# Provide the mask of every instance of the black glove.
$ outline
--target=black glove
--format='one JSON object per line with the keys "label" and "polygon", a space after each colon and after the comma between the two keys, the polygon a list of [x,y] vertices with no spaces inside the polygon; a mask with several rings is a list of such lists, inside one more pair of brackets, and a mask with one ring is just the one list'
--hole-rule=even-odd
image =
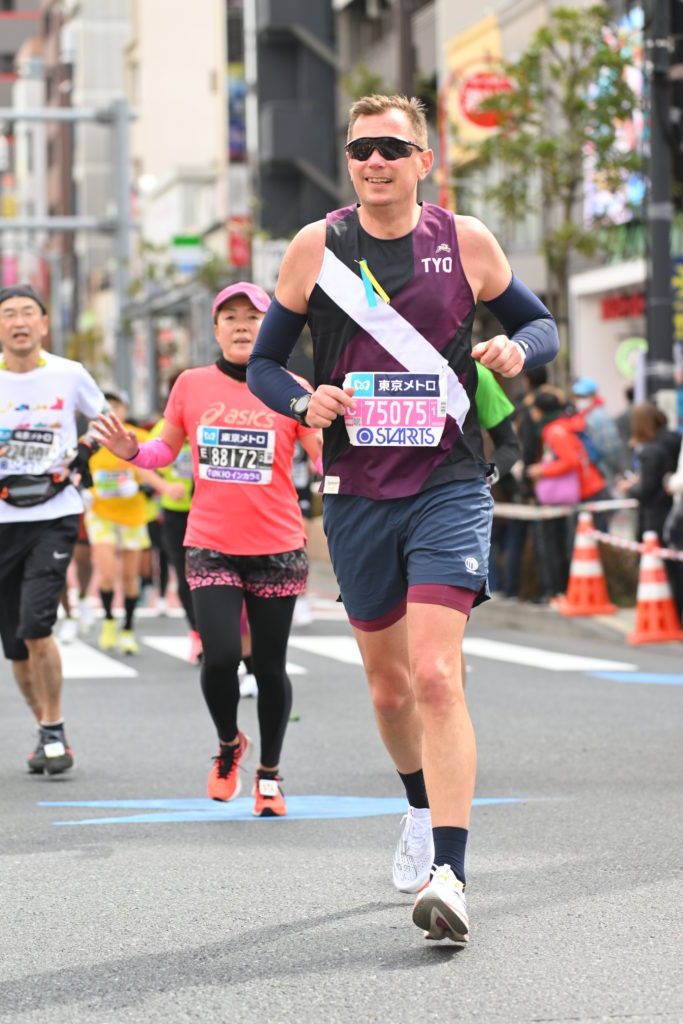
{"label": "black glove", "polygon": [[89,461],[95,450],[95,445],[83,439],[78,442],[77,453],[69,465],[70,474],[80,473],[80,487],[89,488],[93,486],[93,481],[89,466]]}

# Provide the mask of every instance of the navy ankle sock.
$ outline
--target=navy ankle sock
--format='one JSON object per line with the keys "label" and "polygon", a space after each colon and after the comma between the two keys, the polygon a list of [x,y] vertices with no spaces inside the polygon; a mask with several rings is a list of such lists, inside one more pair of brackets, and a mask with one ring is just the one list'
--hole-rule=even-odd
{"label": "navy ankle sock", "polygon": [[429,805],[422,768],[416,772],[405,774],[398,772],[399,775],[404,785],[408,802],[413,808],[419,808],[428,809]]}
{"label": "navy ankle sock", "polygon": [[433,863],[437,866],[448,864],[458,879],[465,885],[466,881],[464,861],[468,834],[468,830],[459,827],[442,826],[433,828],[433,834],[435,850]]}

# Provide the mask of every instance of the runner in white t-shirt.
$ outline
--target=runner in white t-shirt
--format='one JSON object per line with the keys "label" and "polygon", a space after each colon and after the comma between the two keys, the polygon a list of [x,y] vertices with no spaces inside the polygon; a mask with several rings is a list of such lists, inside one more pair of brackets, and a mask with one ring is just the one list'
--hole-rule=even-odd
{"label": "runner in white t-shirt", "polygon": [[16,682],[39,724],[38,744],[27,760],[30,773],[58,774],[73,766],[73,753],[65,737],[61,706],[62,673],[60,656],[52,632],[84,505],[74,482],[86,474],[93,443],[87,436],[79,441],[76,422],[78,412],[92,419],[105,408],[105,398],[93,379],[80,363],[53,355],[41,349],[49,328],[45,305],[30,286],[20,285],[0,289],[0,541],[0,634],[5,658],[11,660]]}

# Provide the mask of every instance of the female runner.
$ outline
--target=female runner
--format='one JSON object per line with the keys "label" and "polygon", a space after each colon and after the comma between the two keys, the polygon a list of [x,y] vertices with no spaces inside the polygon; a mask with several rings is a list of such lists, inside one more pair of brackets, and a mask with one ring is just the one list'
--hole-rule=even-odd
{"label": "female runner", "polygon": [[322,434],[268,408],[246,386],[246,365],[270,299],[266,292],[252,283],[239,282],[220,291],[213,303],[214,334],[222,354],[214,364],[184,371],[173,386],[164,414],[164,425],[159,437],[139,445],[136,436],[113,415],[102,415],[98,421],[98,439],[114,453],[140,467],[158,468],[174,462],[187,436],[192,450],[194,489],[185,538],[186,572],[203,647],[200,685],[218,733],[219,751],[208,779],[208,795],[215,800],[230,801],[241,792],[240,766],[250,753],[252,742],[237,726],[237,712],[240,695],[237,669],[241,659],[240,612],[245,601],[252,639],[253,670],[257,681],[261,758],[256,773],[254,815],[281,816],[287,813],[279,775],[280,756],[291,707],[292,687],[286,672],[286,652],[296,597],[306,590],[308,563],[303,522],[291,476],[294,447],[298,439],[315,462],[321,455]]}

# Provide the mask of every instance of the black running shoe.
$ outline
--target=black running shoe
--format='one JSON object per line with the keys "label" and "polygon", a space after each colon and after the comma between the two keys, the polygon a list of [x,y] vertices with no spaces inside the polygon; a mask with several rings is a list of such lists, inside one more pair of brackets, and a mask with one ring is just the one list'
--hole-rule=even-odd
{"label": "black running shoe", "polygon": [[44,774],[46,760],[42,736],[42,730],[39,730],[39,735],[38,742],[33,752],[28,756],[27,761],[28,769],[30,773],[39,774]]}
{"label": "black running shoe", "polygon": [[[74,762],[72,749],[69,747],[63,730],[52,730],[41,727],[39,743],[42,748],[42,758],[38,757],[36,764],[43,764],[39,771],[44,771],[50,775],[59,774],[71,768]],[[29,770],[36,771],[31,766],[31,759],[29,759]],[[38,752],[38,747],[32,756],[36,756]]]}

